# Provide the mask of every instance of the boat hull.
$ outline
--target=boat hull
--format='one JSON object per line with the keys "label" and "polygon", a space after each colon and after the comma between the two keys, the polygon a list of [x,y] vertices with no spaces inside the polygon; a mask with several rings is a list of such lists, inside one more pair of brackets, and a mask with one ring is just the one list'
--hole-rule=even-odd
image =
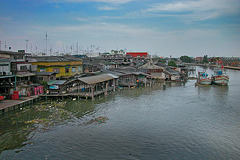
{"label": "boat hull", "polygon": [[199,80],[199,84],[204,85],[210,85],[212,82],[213,81],[209,78],[204,78],[206,79],[201,79]]}
{"label": "boat hull", "polygon": [[229,79],[229,77],[227,76],[221,75],[223,76],[214,76],[212,79],[213,84],[225,86],[228,85]]}

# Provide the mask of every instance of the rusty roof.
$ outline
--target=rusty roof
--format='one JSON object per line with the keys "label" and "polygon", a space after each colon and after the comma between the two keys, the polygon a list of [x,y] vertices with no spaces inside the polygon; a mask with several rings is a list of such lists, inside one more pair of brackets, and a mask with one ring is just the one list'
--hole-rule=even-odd
{"label": "rusty roof", "polygon": [[119,77],[114,75],[108,74],[102,74],[100,75],[87,77],[79,78],[77,79],[85,83],[90,85],[106,81],[111,80],[115,78],[117,78]]}

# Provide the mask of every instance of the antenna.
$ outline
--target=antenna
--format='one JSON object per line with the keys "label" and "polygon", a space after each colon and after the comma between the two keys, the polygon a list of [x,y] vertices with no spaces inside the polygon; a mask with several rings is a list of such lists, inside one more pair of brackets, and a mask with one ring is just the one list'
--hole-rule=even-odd
{"label": "antenna", "polygon": [[28,41],[30,40],[25,40],[26,42],[26,53],[27,53]]}
{"label": "antenna", "polygon": [[0,42],[0,51],[1,49],[1,40]]}
{"label": "antenna", "polygon": [[52,46],[50,46],[50,56],[52,53]]}
{"label": "antenna", "polygon": [[35,53],[37,56],[37,49],[38,49],[37,45],[35,45]]}
{"label": "antenna", "polygon": [[79,51],[78,43],[77,41],[77,56],[79,52],[78,49]]}
{"label": "antenna", "polygon": [[47,54],[47,44],[48,40],[51,40],[49,39],[48,39],[47,30],[46,32],[45,39],[43,40],[46,40],[46,56]]}

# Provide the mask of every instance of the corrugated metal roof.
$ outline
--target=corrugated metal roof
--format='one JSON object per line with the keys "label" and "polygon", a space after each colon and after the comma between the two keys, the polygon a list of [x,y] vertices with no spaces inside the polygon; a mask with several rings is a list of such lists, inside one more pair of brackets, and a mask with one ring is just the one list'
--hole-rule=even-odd
{"label": "corrugated metal roof", "polygon": [[17,74],[17,77],[23,77],[34,76],[36,74],[32,73],[23,73],[21,74]]}
{"label": "corrugated metal roof", "polygon": [[56,74],[58,73],[52,72],[36,72],[35,74],[38,76],[48,76],[51,75]]}
{"label": "corrugated metal roof", "polygon": [[38,56],[40,57],[31,57],[31,58],[36,60],[38,62],[60,62],[75,61],[82,61],[82,59],[72,56],[40,56],[42,57]]}
{"label": "corrugated metal roof", "polygon": [[134,72],[135,75],[141,75],[150,76],[150,75],[143,72]]}
{"label": "corrugated metal roof", "polygon": [[103,70],[103,72],[114,75],[119,77],[120,76],[125,75],[122,73],[117,72],[110,70]]}
{"label": "corrugated metal roof", "polygon": [[102,74],[100,75],[87,77],[79,78],[77,79],[79,80],[90,85],[93,84],[94,84],[106,81],[111,80],[115,78],[117,78],[119,77],[111,74]]}
{"label": "corrugated metal roof", "polygon": [[1,57],[0,62],[11,62],[11,59],[2,59]]}
{"label": "corrugated metal roof", "polygon": [[6,76],[0,76],[0,79],[5,78],[11,78],[16,76],[14,75],[8,75]]}
{"label": "corrugated metal roof", "polygon": [[113,77],[114,78],[119,78],[119,76],[111,74],[107,74]]}

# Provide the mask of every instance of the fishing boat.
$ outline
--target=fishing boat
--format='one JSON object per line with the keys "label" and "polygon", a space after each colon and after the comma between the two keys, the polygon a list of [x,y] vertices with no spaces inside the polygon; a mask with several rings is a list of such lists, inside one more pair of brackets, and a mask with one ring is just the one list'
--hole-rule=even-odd
{"label": "fishing boat", "polygon": [[212,76],[212,83],[215,84],[224,86],[228,85],[229,80],[229,76],[225,74],[227,73],[224,72],[223,65],[220,69],[219,66],[216,70],[215,68],[214,74]]}
{"label": "fishing boat", "polygon": [[210,85],[212,82],[211,78],[207,76],[209,75],[205,72],[198,72],[198,76],[197,83],[201,85]]}

